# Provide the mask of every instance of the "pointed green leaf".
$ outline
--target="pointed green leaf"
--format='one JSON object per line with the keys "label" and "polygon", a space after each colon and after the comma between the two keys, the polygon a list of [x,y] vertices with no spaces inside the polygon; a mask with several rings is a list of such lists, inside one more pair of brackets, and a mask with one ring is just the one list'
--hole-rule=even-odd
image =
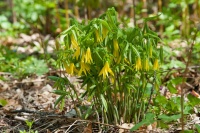
{"label": "pointed green leaf", "polygon": [[103,95],[102,94],[100,95],[102,102],[103,106],[106,112],[107,112],[108,108],[107,102],[106,101]]}
{"label": "pointed green leaf", "polygon": [[54,81],[58,81],[60,78],[61,77],[53,76],[48,76],[49,79]]}
{"label": "pointed green leaf", "polygon": [[196,124],[195,123],[196,130],[197,128],[198,133],[200,133],[200,125]]}
{"label": "pointed green leaf", "polygon": [[200,99],[190,94],[187,96],[187,97],[190,102],[188,103],[191,104],[193,107],[200,104]]}
{"label": "pointed green leaf", "polygon": [[144,125],[148,125],[152,124],[155,120],[154,119],[155,115],[152,113],[148,113],[147,115],[146,113],[145,119],[144,119],[140,122],[135,125],[135,126],[130,129],[130,131],[135,131],[140,127]]}
{"label": "pointed green leaf", "polygon": [[181,114],[168,116],[164,114],[160,115],[159,114],[158,118],[166,122],[169,122],[174,121],[182,117],[180,116],[182,115],[179,115]]}

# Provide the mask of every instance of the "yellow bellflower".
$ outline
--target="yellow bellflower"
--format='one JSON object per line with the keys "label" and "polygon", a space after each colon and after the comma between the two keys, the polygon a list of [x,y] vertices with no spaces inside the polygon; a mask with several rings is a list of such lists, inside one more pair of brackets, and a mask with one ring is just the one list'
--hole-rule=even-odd
{"label": "yellow bellflower", "polygon": [[114,50],[113,53],[114,57],[118,58],[119,56],[119,48],[118,43],[116,39],[114,39],[113,42],[114,46]]}
{"label": "yellow bellflower", "polygon": [[79,45],[76,49],[76,51],[73,56],[74,59],[74,57],[78,60],[79,55],[80,57],[80,48]]}
{"label": "yellow bellflower", "polygon": [[102,39],[99,34],[98,30],[95,30],[96,40],[97,42],[101,42],[102,40]]}
{"label": "yellow bellflower", "polygon": [[149,71],[149,62],[147,58],[144,60],[144,69],[145,71]]}
{"label": "yellow bellflower", "polygon": [[136,71],[138,71],[142,69],[141,60],[141,58],[139,56],[136,61],[135,67]]}
{"label": "yellow bellflower", "polygon": [[67,73],[71,75],[73,75],[76,68],[75,69],[74,63],[70,63],[70,65],[64,64],[66,65],[64,65]]}
{"label": "yellow bellflower", "polygon": [[84,57],[85,57],[85,62],[90,64],[91,62],[92,64],[92,60],[90,48],[88,46],[86,53]]}
{"label": "yellow bellflower", "polygon": [[102,31],[103,39],[105,39],[108,33],[108,29],[104,27],[103,26]]}
{"label": "yellow bellflower", "polygon": [[153,70],[158,70],[159,68],[159,66],[158,59],[155,59],[153,66]]}
{"label": "yellow bellflower", "polygon": [[107,78],[105,77],[107,76],[108,78],[108,73],[110,73],[113,77],[114,75],[114,74],[110,68],[108,61],[107,60],[104,66],[101,70],[99,74],[100,75],[98,76],[103,75],[103,79]]}
{"label": "yellow bellflower", "polygon": [[73,34],[72,34],[70,38],[71,38],[71,45],[72,43],[71,47],[72,49],[76,49],[78,47],[78,43]]}
{"label": "yellow bellflower", "polygon": [[88,74],[86,73],[90,71],[90,66],[82,61],[81,62],[81,67],[78,73],[78,74],[80,77],[83,71],[86,76]]}

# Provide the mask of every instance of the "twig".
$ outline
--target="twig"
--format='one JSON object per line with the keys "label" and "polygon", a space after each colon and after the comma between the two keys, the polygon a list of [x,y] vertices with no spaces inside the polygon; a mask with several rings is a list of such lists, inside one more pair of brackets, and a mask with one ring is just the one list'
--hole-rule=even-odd
{"label": "twig", "polygon": [[65,132],[66,133],[67,133],[72,126],[78,121],[76,119],[69,127]]}
{"label": "twig", "polygon": [[[162,73],[165,72],[169,72],[173,70],[185,70],[187,68],[170,68],[172,69],[167,69],[163,71],[161,71]],[[188,66],[188,69],[191,69],[200,68],[200,66]]]}
{"label": "twig", "polygon": [[27,119],[22,117],[16,116],[14,118],[15,120],[24,121],[29,120]]}
{"label": "twig", "polygon": [[[45,123],[38,127],[37,127],[34,129],[35,131],[38,130],[39,128],[44,127],[43,129],[41,129],[39,132],[41,132],[51,126],[57,122],[57,120],[55,120]],[[47,124],[48,126],[46,126]],[[48,124],[49,124],[49,125]],[[45,127],[46,126],[46,127]]]}
{"label": "twig", "polygon": [[126,130],[129,130],[129,128],[125,128],[120,126],[108,124],[99,122],[95,122],[90,120],[84,120],[77,118],[70,118],[64,115],[48,115],[44,117],[53,117],[62,118],[66,118],[72,121],[81,122],[85,122],[89,123],[98,124],[106,126],[113,127]]}

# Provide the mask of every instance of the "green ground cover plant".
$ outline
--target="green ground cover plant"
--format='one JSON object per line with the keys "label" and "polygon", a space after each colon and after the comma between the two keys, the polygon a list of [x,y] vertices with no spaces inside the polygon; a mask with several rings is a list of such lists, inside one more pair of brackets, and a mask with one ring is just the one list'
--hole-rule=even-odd
{"label": "green ground cover plant", "polygon": [[27,57],[27,55],[23,54],[19,54],[14,51],[9,49],[4,46],[0,46],[0,70],[4,72],[7,72],[12,73],[15,78],[22,78],[28,75],[33,75],[35,74],[39,76],[48,72],[48,68],[46,62],[43,60],[37,59],[36,57],[30,56],[32,57]]}

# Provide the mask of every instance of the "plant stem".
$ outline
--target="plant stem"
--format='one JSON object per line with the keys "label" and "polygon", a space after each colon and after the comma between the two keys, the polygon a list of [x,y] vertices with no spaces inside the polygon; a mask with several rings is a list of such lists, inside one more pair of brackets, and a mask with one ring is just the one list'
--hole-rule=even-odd
{"label": "plant stem", "polygon": [[61,30],[60,18],[59,9],[59,1],[57,0],[56,3],[55,9],[56,13],[56,16],[55,16],[59,30]]}
{"label": "plant stem", "polygon": [[68,0],[65,0],[65,11],[66,9],[65,15],[67,24],[66,22],[67,26],[67,28],[70,26],[69,15],[68,11],[69,13],[68,9],[69,11],[68,6]]}
{"label": "plant stem", "polygon": [[136,27],[136,13],[135,0],[133,0],[133,17],[134,27]]}
{"label": "plant stem", "polygon": [[[195,32],[194,38],[193,36],[192,43],[190,45],[189,54],[188,52],[187,58],[188,58],[186,63],[186,67],[183,75],[185,77],[187,76],[188,68],[189,68],[189,64],[191,60],[192,53],[195,41],[197,36],[198,30]],[[184,131],[184,111],[183,113],[184,107],[184,96],[183,87],[181,87],[181,125],[183,133]],[[185,83],[185,79],[184,77],[183,80],[183,85]]]}
{"label": "plant stem", "polygon": [[150,97],[146,108],[144,113],[146,114],[148,110],[152,97],[153,93],[156,80],[156,71],[154,71],[153,84],[152,85]]}

